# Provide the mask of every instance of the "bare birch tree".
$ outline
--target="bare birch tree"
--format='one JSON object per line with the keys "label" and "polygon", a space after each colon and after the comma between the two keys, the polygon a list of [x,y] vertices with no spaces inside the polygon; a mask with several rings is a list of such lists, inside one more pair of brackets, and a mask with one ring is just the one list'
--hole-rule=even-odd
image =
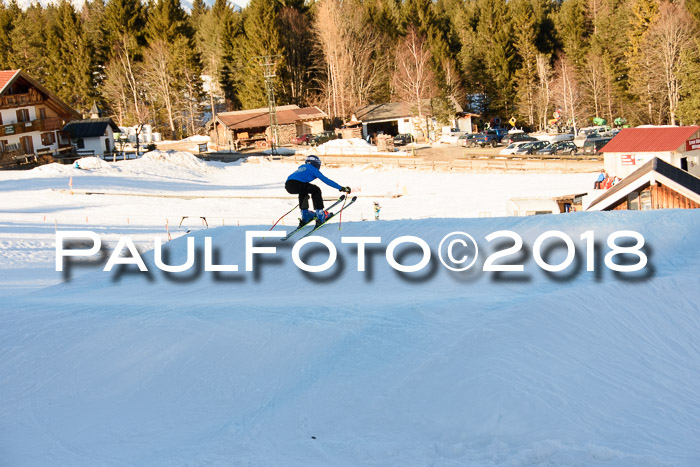
{"label": "bare birch tree", "polygon": [[654,68],[661,79],[655,79],[649,84],[656,87],[656,91],[664,90],[669,116],[669,121],[672,125],[676,125],[676,115],[682,91],[681,86],[681,72],[686,58],[685,49],[694,45],[694,39],[698,33],[695,23],[686,10],[675,3],[665,2],[660,6],[658,18],[646,33],[642,41],[645,58],[645,63],[654,63]]}
{"label": "bare birch tree", "polygon": [[414,27],[410,27],[405,37],[398,45],[396,51],[396,66],[393,78],[393,86],[398,97],[412,104],[414,108],[424,134],[427,136],[428,131],[424,116],[425,100],[431,98],[436,88],[436,78],[431,67],[432,54],[424,38],[418,33]]}
{"label": "bare birch tree", "polygon": [[553,84],[553,92],[556,102],[562,109],[563,115],[572,126],[575,134],[577,132],[578,124],[577,117],[582,114],[581,110],[583,99],[582,90],[577,78],[574,66],[566,56],[562,56],[557,62],[555,66],[555,76]]}
{"label": "bare birch tree", "polygon": [[606,83],[604,65],[603,61],[597,53],[593,52],[589,52],[584,66],[582,75],[586,97],[593,103],[592,107],[595,117],[599,117],[602,113],[602,106],[605,95],[605,89]]}
{"label": "bare birch tree", "polygon": [[380,77],[386,64],[376,58],[376,51],[382,47],[382,39],[375,29],[364,21],[360,4],[353,0],[322,0],[317,5],[315,27],[319,55],[323,57],[325,73],[324,81],[321,86],[325,96],[327,113],[332,116],[346,118],[355,107],[367,104],[374,91],[382,85]]}
{"label": "bare birch tree", "polygon": [[145,52],[143,68],[144,74],[144,81],[148,83],[151,91],[165,108],[169,127],[171,133],[171,137],[174,138],[176,133],[175,121],[173,109],[174,105],[175,78],[172,73],[172,55],[168,44],[159,39],[153,42]]}
{"label": "bare birch tree", "polygon": [[548,124],[548,110],[549,112],[551,98],[552,72],[549,59],[546,55],[539,53],[536,57],[536,62],[538,82],[537,103],[538,121],[541,129],[545,129]]}

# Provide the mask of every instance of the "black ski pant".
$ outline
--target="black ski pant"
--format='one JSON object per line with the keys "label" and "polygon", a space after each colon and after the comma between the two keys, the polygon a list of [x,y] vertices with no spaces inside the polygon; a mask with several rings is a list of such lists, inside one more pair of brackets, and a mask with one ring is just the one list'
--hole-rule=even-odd
{"label": "black ski pant", "polygon": [[309,207],[308,196],[311,195],[313,205],[315,210],[324,209],[324,204],[321,189],[317,186],[313,184],[299,181],[297,180],[287,180],[285,184],[285,188],[289,194],[299,194],[299,205],[302,210],[308,209]]}

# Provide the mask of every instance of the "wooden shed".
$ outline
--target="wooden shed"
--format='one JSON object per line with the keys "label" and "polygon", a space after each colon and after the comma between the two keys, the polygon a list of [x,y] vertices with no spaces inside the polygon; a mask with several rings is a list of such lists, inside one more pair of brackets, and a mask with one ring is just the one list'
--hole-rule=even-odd
{"label": "wooden shed", "polygon": [[[271,139],[270,128],[270,115],[267,108],[261,108],[238,111],[218,113],[210,129],[212,142],[219,146],[236,148],[255,145],[261,148],[267,148]],[[300,108],[295,105],[277,106],[277,116],[279,139],[278,145],[287,144],[295,137],[306,133],[318,133],[323,131],[324,127],[323,123],[328,115],[316,107]]]}

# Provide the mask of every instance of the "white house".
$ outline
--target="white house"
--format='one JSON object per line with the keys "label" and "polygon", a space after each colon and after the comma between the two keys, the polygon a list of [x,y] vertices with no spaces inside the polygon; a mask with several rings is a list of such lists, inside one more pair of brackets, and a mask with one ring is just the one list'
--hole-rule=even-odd
{"label": "white house", "polygon": [[[403,102],[397,102],[381,104],[372,104],[356,109],[350,120],[362,122],[363,138],[381,132],[388,135],[411,134],[417,139],[424,138],[423,130],[427,128],[430,132],[438,132],[437,122],[433,122],[430,100],[425,100],[425,104],[421,110],[423,121],[416,115],[417,111],[414,104]],[[455,109],[454,118],[449,122],[452,128],[457,128],[461,131],[471,133],[475,127],[473,118],[479,115],[464,112],[457,102],[452,99],[452,105]]]}
{"label": "white house", "polygon": [[101,156],[111,153],[114,149],[114,132],[119,132],[119,127],[113,122],[111,118],[92,118],[90,119],[73,121],[67,124],[62,130],[69,134],[72,143],[78,154]]}
{"label": "white house", "polygon": [[655,158],[659,159],[673,166],[700,177],[700,126],[672,127],[656,127],[642,126],[642,127],[622,129],[617,135],[600,150],[604,157],[605,170],[609,175],[624,178],[634,172],[641,166]]}
{"label": "white house", "polygon": [[404,134],[412,134],[417,138],[422,137],[418,133],[421,127],[425,128],[431,115],[429,106],[426,105],[422,112],[426,121],[420,122],[411,104],[404,102],[394,102],[396,103],[373,104],[362,107],[356,110],[353,114],[351,120],[362,122],[362,133],[365,138],[369,135],[380,133],[391,135]]}

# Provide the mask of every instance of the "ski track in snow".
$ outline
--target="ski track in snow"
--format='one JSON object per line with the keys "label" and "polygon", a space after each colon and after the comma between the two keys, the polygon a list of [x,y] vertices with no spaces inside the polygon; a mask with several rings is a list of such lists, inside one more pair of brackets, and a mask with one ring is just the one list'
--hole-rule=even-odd
{"label": "ski track in snow", "polygon": [[[698,211],[591,213],[523,218],[455,219],[460,214],[477,216],[481,205],[497,202],[471,199],[480,189],[502,201],[526,186],[538,196],[543,179],[553,181],[552,194],[575,192],[570,183],[588,184],[590,176],[511,177],[377,171],[327,170],[335,180],[359,180],[365,190],[383,193],[407,185],[407,196],[381,199],[388,222],[356,222],[373,215],[366,204],[349,209],[340,232],[330,226],[320,233],[335,242],[341,259],[330,281],[300,272],[291,261],[291,245],[278,245],[277,262],[261,262],[258,276],[243,272],[245,230],[261,230],[292,201],[130,199],[71,195],[55,191],[73,173],[73,185],[111,191],[233,194],[250,185],[249,193],[279,195],[290,164],[201,165],[185,157],[171,165],[155,156],[131,164],[96,164],[93,175],[56,165],[24,173],[1,173],[0,250],[0,465],[380,465],[698,465],[700,461],[700,308],[700,251],[692,246],[700,233]],[[370,257],[367,274],[355,271],[356,251],[340,242],[340,236],[382,236],[382,247],[401,234],[423,237],[434,250],[445,234],[462,229],[479,239],[481,265],[489,247],[483,236],[503,228],[518,232],[529,247],[544,230],[564,230],[576,241],[585,230],[594,230],[599,241],[615,230],[632,229],[645,235],[651,276],[634,282],[604,269],[600,275],[582,270],[563,281],[539,271],[531,258],[525,262],[525,274],[498,278],[484,272],[450,273],[439,265],[419,280],[394,272],[380,253]],[[242,272],[217,275],[208,272],[175,274],[105,273],[96,264],[74,267],[67,282],[54,270],[53,228],[95,229],[111,247],[121,235],[133,235],[150,270],[154,270],[151,236],[168,237],[160,220],[168,215],[175,240],[166,244],[170,264],[184,263],[188,236],[201,248],[204,236],[211,236],[223,264],[239,264]],[[176,225],[184,211],[225,218],[224,226]],[[232,211],[259,206],[243,227],[232,226]],[[308,260],[317,263],[326,258],[319,253]]]}

